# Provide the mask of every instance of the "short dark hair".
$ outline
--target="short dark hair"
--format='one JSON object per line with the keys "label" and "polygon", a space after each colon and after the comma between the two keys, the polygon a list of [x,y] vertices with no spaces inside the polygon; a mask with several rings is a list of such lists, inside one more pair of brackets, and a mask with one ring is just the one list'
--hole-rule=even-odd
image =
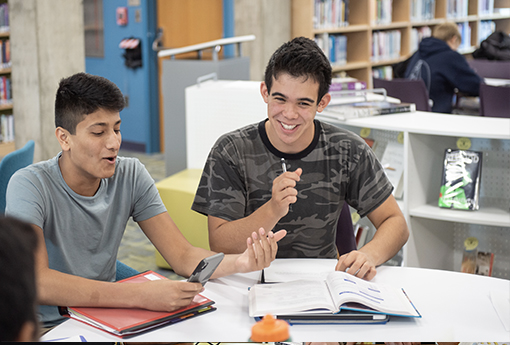
{"label": "short dark hair", "polygon": [[311,78],[319,84],[318,99],[318,103],[328,91],[331,84],[332,72],[331,64],[319,46],[313,40],[303,37],[297,37],[279,47],[272,55],[266,67],[264,80],[269,93],[271,89],[273,78],[276,80],[283,72],[293,77],[300,77]]}
{"label": "short dark hair", "polygon": [[[1,216],[0,221],[0,332],[0,341],[13,341],[17,340],[23,325],[27,322],[32,322],[35,326],[39,325],[36,319],[36,298],[37,300],[35,277],[35,252],[37,244],[37,236],[34,229],[29,224],[11,217]],[[35,327],[34,339],[38,338],[38,327]]]}
{"label": "short dark hair", "polygon": [[84,116],[92,113],[100,109],[116,112],[120,112],[125,106],[123,94],[117,86],[106,78],[85,73],[78,73],[66,78],[61,79],[56,95],[55,106],[55,126],[64,128],[72,134],[75,134],[77,124],[82,121]]}

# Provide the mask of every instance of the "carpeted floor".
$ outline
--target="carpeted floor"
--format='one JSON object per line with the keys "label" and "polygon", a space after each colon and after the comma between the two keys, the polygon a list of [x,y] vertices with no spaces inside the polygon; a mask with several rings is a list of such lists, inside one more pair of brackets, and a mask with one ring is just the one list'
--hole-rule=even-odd
{"label": "carpeted floor", "polygon": [[[155,259],[155,248],[135,222],[131,219],[128,223],[118,254],[118,260],[130,266],[139,271],[153,270],[170,279],[179,280],[183,278],[170,270],[157,267]],[[156,154],[146,154],[135,152],[121,150],[120,156],[136,157],[144,164],[156,183],[166,177],[165,170],[164,154],[160,153]]]}

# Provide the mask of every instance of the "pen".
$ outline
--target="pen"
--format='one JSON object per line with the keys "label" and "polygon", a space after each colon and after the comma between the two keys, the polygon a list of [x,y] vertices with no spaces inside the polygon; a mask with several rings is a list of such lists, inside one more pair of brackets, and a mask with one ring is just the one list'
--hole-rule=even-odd
{"label": "pen", "polygon": [[[281,160],[281,162],[283,173],[287,172],[287,168],[285,160],[286,159],[282,157]],[[292,211],[292,204],[289,204],[289,211]]]}
{"label": "pen", "polygon": [[281,158],[281,163],[283,172],[286,172],[287,170],[286,163],[284,158]]}

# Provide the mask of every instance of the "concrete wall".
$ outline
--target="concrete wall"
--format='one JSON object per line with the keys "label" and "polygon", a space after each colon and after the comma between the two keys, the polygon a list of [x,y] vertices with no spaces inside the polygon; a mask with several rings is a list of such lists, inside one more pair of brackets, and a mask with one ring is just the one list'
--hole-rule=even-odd
{"label": "concrete wall", "polygon": [[13,112],[14,116],[16,143],[17,148],[21,147],[30,139],[35,140],[35,149],[34,162],[51,158],[60,151],[60,147],[55,137],[54,112],[55,93],[60,79],[85,70],[83,14],[82,0],[9,0],[11,52],[12,60],[12,87],[14,106]]}
{"label": "concrete wall", "polygon": [[250,76],[251,80],[262,81],[266,65],[273,52],[283,43],[291,39],[291,0],[235,0],[234,4],[235,18],[235,36],[254,34],[257,40],[242,44],[243,56],[249,56],[251,64],[250,69]]}

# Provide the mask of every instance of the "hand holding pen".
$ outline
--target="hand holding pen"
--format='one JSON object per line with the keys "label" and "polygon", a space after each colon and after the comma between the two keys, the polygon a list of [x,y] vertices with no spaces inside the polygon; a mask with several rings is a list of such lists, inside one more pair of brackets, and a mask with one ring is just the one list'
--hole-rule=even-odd
{"label": "hand holding pen", "polygon": [[281,158],[281,164],[283,173],[273,181],[272,196],[271,200],[273,203],[275,212],[281,217],[285,216],[291,209],[291,204],[297,202],[297,192],[296,185],[300,178],[302,171],[299,167],[295,172],[287,171],[287,166],[284,158]]}

